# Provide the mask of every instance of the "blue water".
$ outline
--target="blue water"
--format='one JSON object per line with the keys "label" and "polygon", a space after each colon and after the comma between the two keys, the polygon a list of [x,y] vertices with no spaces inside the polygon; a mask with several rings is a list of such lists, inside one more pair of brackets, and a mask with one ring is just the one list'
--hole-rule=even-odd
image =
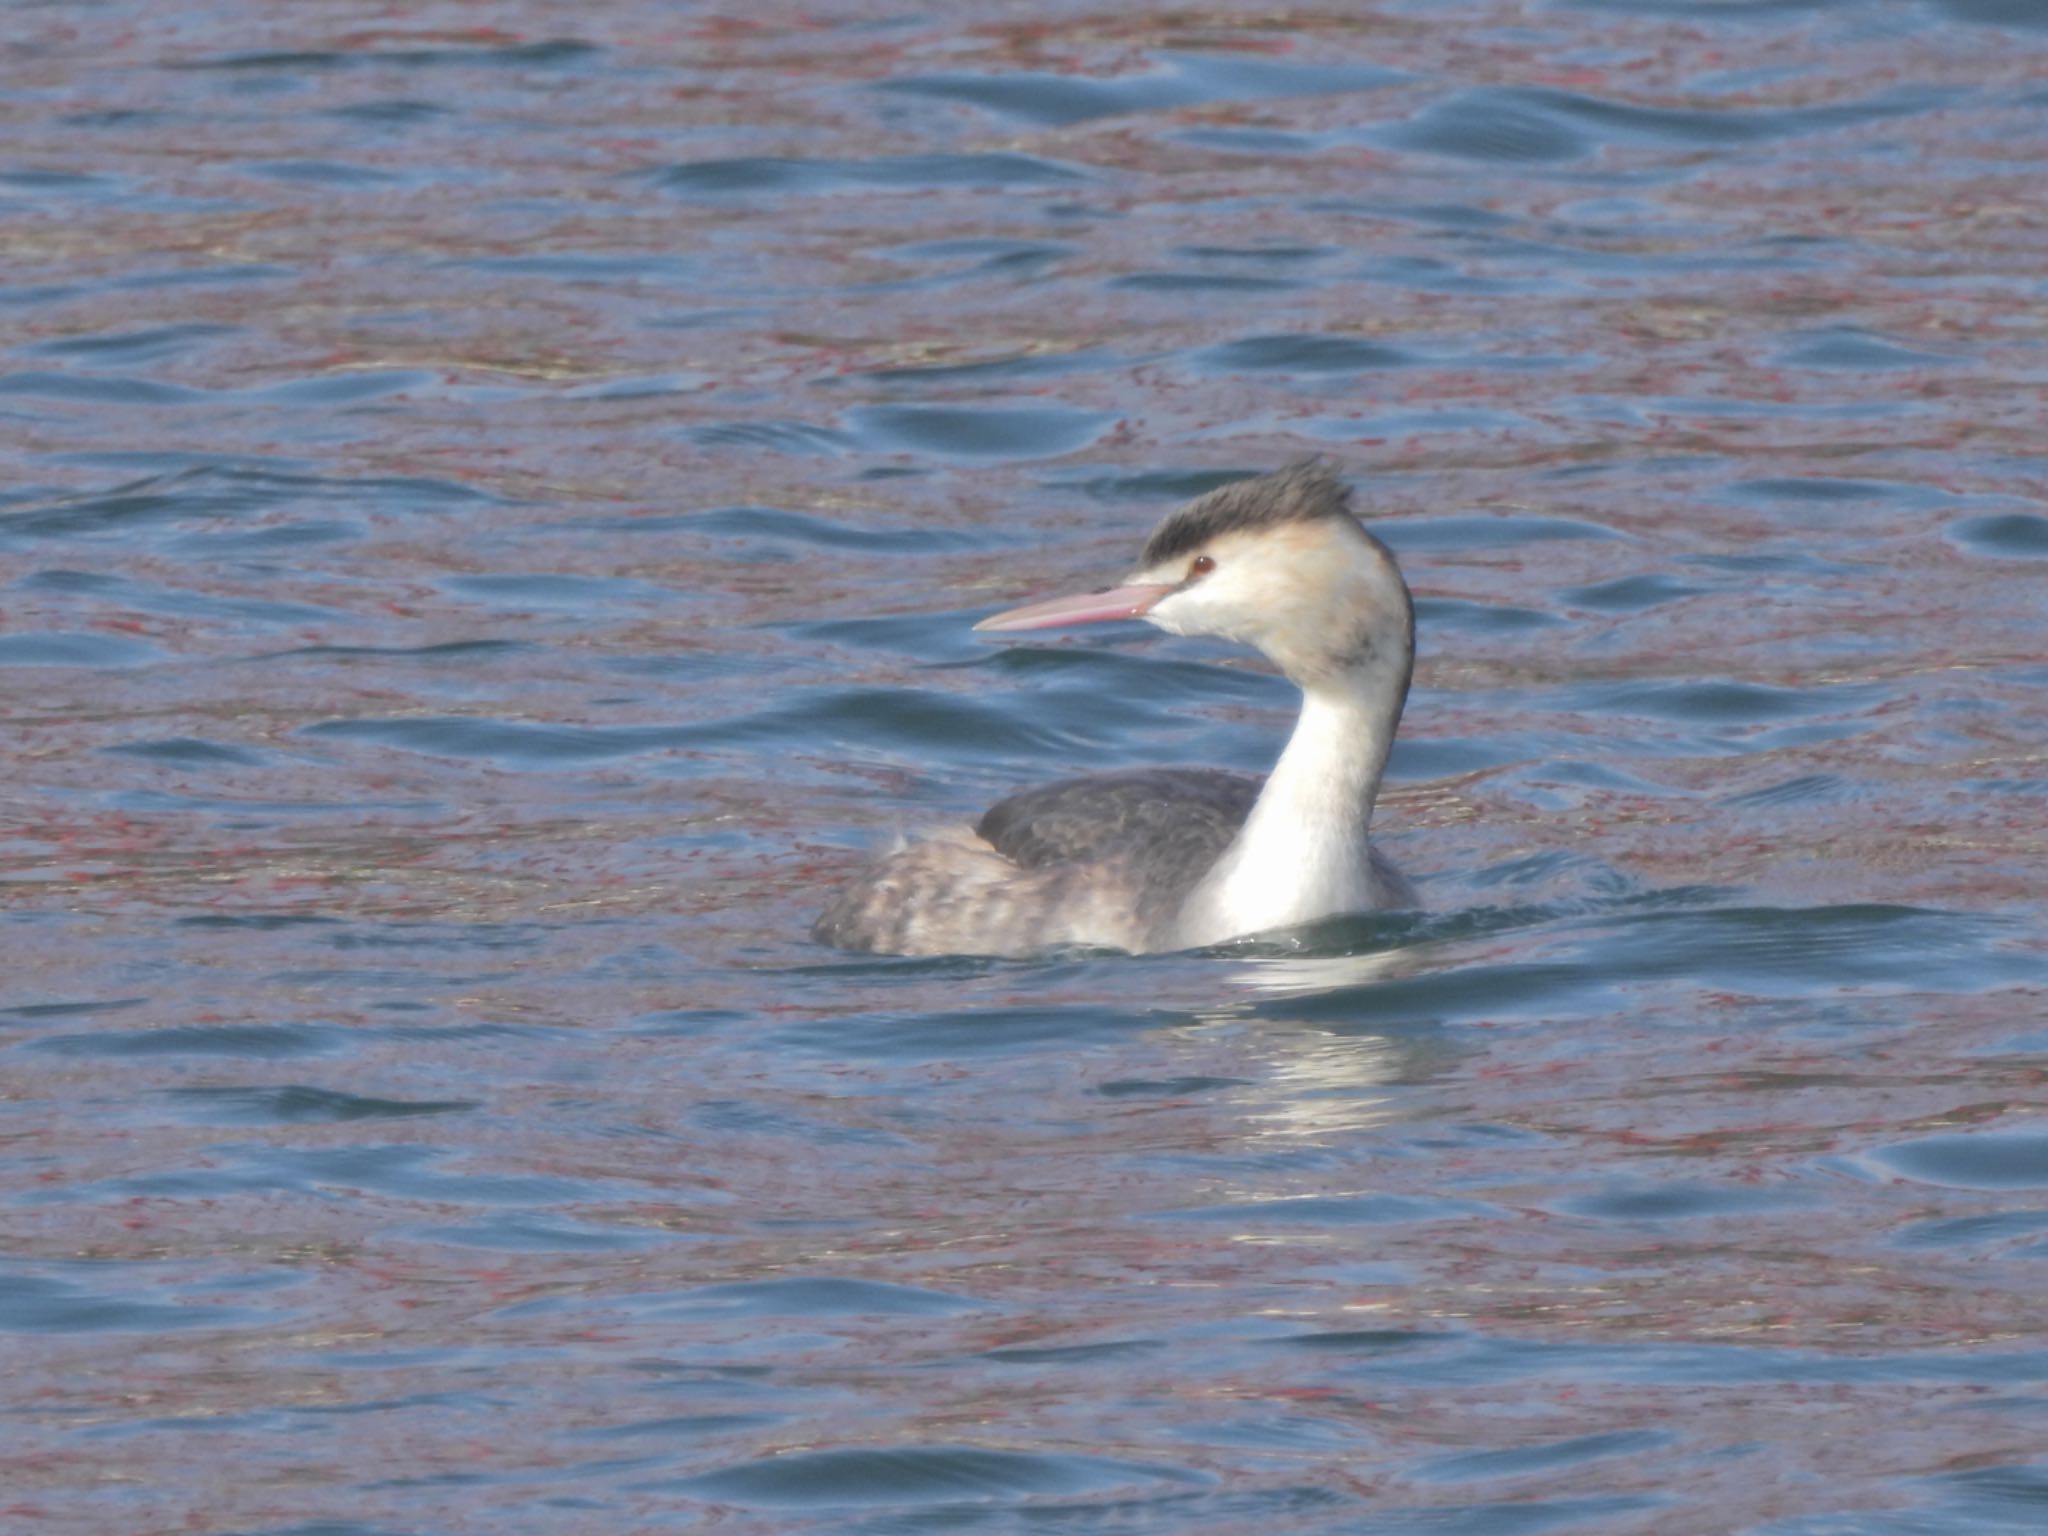
{"label": "blue water", "polygon": [[[21,15],[1,162],[0,678],[10,682],[0,1065],[0,1528],[360,1536],[526,1530],[1992,1535],[2040,1529],[2048,1506],[2048,1115],[2043,1115],[2048,496],[2041,418],[2048,29],[2018,0],[1400,5],[1270,16],[1048,8],[381,12],[233,6],[175,20],[134,3]],[[1059,773],[1166,761],[1264,769],[1292,718],[1291,690],[1244,653],[1131,628],[990,644],[970,624],[1000,604],[1119,575],[1156,517],[1187,496],[1317,451],[1338,461],[1417,590],[1423,655],[1377,829],[1429,902],[1202,955],[903,960],[821,950],[808,924],[869,849]]]}

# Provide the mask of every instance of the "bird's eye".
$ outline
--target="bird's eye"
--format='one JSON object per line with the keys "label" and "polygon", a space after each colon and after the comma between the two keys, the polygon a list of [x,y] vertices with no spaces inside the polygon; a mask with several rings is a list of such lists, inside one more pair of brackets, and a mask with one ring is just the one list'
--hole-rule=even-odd
{"label": "bird's eye", "polygon": [[1215,569],[1216,563],[1212,557],[1206,554],[1200,554],[1192,561],[1189,568],[1189,578],[1196,578],[1206,575]]}

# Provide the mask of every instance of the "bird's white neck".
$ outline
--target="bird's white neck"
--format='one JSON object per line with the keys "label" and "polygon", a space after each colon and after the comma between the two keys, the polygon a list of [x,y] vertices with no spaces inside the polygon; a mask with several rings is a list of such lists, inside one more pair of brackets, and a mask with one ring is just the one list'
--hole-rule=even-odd
{"label": "bird's white neck", "polygon": [[1376,905],[1367,830],[1405,695],[1406,676],[1368,667],[1335,675],[1305,690],[1302,709],[1292,736],[1236,838],[1191,895],[1180,918],[1180,942],[1191,947],[1305,923],[1334,914],[1367,910]]}

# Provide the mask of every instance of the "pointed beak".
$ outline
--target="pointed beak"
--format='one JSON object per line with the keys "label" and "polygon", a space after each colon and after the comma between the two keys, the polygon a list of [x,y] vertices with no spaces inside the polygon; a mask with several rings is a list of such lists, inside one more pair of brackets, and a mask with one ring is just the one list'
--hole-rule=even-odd
{"label": "pointed beak", "polygon": [[975,624],[975,631],[1021,631],[1136,618],[1145,614],[1175,588],[1168,585],[1125,585],[1091,593],[1062,596],[1000,612]]}

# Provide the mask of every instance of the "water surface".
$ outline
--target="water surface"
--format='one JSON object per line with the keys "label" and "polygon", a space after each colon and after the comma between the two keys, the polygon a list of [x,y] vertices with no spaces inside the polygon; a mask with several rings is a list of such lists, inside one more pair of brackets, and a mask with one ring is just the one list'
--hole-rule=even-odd
{"label": "water surface", "polygon": [[[510,1530],[1750,1533],[1754,1536],[2033,1532],[2048,1498],[2048,1157],[2043,870],[2048,867],[2048,438],[2048,30],[2013,0],[1368,5],[1289,13],[1033,6],[760,8],[231,6],[188,17],[122,1],[18,12],[0,151],[0,675],[9,690],[0,890],[12,961],[0,1002],[0,1513],[22,1530],[394,1534]],[[805,937],[823,895],[876,844],[1056,773],[1163,761],[1264,768],[1294,700],[1255,658],[1135,629],[989,645],[968,626],[998,604],[1114,574],[1175,501],[1316,451],[1340,462],[1418,591],[1423,652],[1380,829],[1430,904],[1212,955],[915,961],[835,955]]]}

